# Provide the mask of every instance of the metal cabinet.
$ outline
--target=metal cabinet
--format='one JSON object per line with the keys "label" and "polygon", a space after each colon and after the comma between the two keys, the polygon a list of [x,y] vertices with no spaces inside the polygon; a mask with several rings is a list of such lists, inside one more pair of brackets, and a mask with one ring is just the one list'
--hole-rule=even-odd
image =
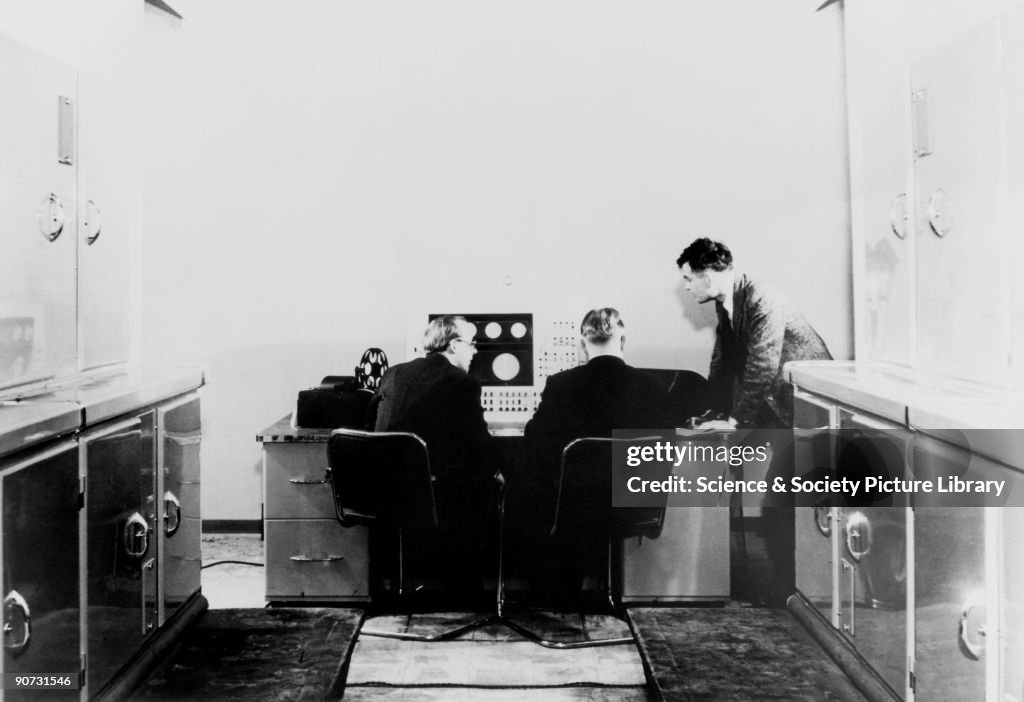
{"label": "metal cabinet", "polygon": [[[1019,67],[1003,65],[1002,22],[988,22],[952,45],[911,64],[915,148],[914,173],[917,201],[916,280],[917,364],[923,368],[997,384],[1007,381],[1009,357],[1009,268],[991,264],[992,258],[1009,255],[1009,234],[1005,199],[1009,194],[1004,96],[1006,71],[1020,71]],[[962,293],[964,289],[993,291],[994,295]],[[962,283],[956,286],[948,285],[953,275]]]}
{"label": "metal cabinet", "polygon": [[264,439],[263,447],[266,574],[266,597],[268,601],[367,601],[369,597],[368,529],[363,526],[344,528],[336,519],[331,487],[325,476],[327,458],[326,435],[321,440],[276,442]]}
{"label": "metal cabinet", "polygon": [[[836,537],[839,541],[838,627],[854,644],[858,651],[898,694],[906,691],[909,678],[906,651],[909,622],[907,607],[909,572],[907,565],[908,529],[908,505],[905,493],[887,494],[874,493],[850,499],[838,509]],[[905,478],[912,434],[904,427],[839,406],[836,457],[836,470],[840,477],[880,476],[886,479]]]}
{"label": "metal cabinet", "polygon": [[[4,647],[2,669],[3,674],[62,674],[77,679],[82,668],[80,629],[81,614],[79,592],[79,529],[80,491],[78,449],[75,442],[63,442],[51,448],[0,466],[0,493],[2,497],[2,578],[4,597]],[[39,699],[39,691],[4,690],[4,700]],[[77,689],[48,692],[47,699],[77,700],[79,693]]]}
{"label": "metal cabinet", "polygon": [[200,464],[201,422],[199,395],[192,394],[157,409],[157,495],[162,496],[158,501],[157,529],[159,566],[158,571],[161,594],[159,620],[161,625],[200,589],[201,577]]}
{"label": "metal cabinet", "polygon": [[75,288],[76,222],[75,113],[76,105],[76,73],[71,67],[0,36],[0,151],[3,155],[3,185],[0,189],[0,229],[4,237],[4,254],[0,258],[0,388],[74,372],[76,345],[76,292]]}
{"label": "metal cabinet", "polygon": [[[78,366],[81,371],[129,360],[132,293],[132,247],[141,223],[141,167],[137,147],[129,140],[142,120],[137,93],[131,89],[131,57],[126,56],[120,67],[106,65],[101,76],[84,69],[78,77],[82,98],[79,108],[79,155],[78,312],[79,321]],[[123,52],[131,48],[122,45],[117,48]]]}
{"label": "metal cabinet", "polygon": [[[825,620],[836,626],[835,607],[837,600],[835,571],[837,560],[833,551],[832,525],[836,522],[837,509],[829,500],[815,506],[795,506],[795,581],[797,589]],[[832,428],[835,424],[836,407],[797,390],[794,394],[794,465],[798,468],[797,475],[804,476],[823,469],[833,470]]]}
{"label": "metal cabinet", "polygon": [[157,577],[156,572],[158,543],[155,533],[157,515],[154,429],[156,412],[150,411],[140,416],[89,431],[80,438],[81,466],[86,479],[84,596],[86,603],[87,660],[86,695],[95,695],[128,661],[156,628],[158,620]]}
{"label": "metal cabinet", "polygon": [[1024,311],[1024,284],[1004,262],[1018,260],[1024,252],[1024,242],[1015,234],[1022,226],[1021,211],[1013,206],[1024,180],[1024,143],[1014,127],[1024,116],[1024,97],[1019,78],[1023,64],[1024,14],[1019,5],[998,0],[865,0],[844,6],[857,353],[859,360],[887,361],[983,382],[1024,387],[1024,336],[1012,324]]}
{"label": "metal cabinet", "polygon": [[[983,617],[986,600],[986,511],[993,508],[969,505],[962,499],[950,500],[948,495],[915,495],[914,506],[915,551],[914,556],[915,583],[913,604],[915,623],[914,650],[916,688],[918,699],[985,699],[986,671],[982,651],[987,627]],[[913,469],[915,477],[934,481],[940,476],[956,475],[964,479],[992,478],[992,465],[964,448],[918,434],[913,447]]]}

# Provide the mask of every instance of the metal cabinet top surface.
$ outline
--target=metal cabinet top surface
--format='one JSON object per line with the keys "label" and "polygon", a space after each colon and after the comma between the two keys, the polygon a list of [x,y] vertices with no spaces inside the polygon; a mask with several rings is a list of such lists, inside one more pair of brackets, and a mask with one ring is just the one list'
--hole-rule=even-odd
{"label": "metal cabinet top surface", "polygon": [[27,398],[0,403],[0,457],[41,443],[51,439],[78,431],[132,411],[195,390],[204,384],[203,371],[198,368],[162,368],[89,377]]}
{"label": "metal cabinet top surface", "polygon": [[8,455],[58,437],[72,433],[82,425],[82,411],[79,405],[67,402],[24,402],[0,403],[0,457]]}
{"label": "metal cabinet top surface", "polygon": [[75,402],[83,408],[85,427],[128,413],[137,408],[154,404],[198,388],[203,385],[204,377],[201,368],[172,368],[146,369],[140,371],[119,373],[105,376],[98,376],[53,392],[52,396],[55,400]]}
{"label": "metal cabinet top surface", "polygon": [[882,363],[860,362],[795,362],[786,365],[785,374],[798,387],[841,403],[891,420],[920,433],[931,434],[945,441],[956,443],[1012,466],[1019,466],[1024,456],[1024,397],[1010,390],[971,384],[946,377]]}

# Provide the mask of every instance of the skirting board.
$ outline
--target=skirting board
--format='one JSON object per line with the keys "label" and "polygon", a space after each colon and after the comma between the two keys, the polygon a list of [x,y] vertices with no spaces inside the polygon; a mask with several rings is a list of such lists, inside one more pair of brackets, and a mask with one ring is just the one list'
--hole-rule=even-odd
{"label": "skirting board", "polygon": [[211,519],[202,521],[202,529],[203,533],[242,533],[263,534],[263,524],[261,520],[229,520]]}

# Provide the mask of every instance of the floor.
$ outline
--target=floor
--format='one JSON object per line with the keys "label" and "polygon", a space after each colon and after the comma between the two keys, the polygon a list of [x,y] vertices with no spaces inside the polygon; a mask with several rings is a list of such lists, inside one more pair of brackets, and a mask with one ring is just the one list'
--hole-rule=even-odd
{"label": "floor", "polygon": [[211,609],[260,608],[265,606],[264,594],[263,543],[259,534],[204,534],[202,540],[202,589]]}
{"label": "floor", "polygon": [[[554,701],[604,700],[612,702],[652,702],[656,700],[831,700],[853,702],[864,699],[784,609],[761,607],[756,595],[762,588],[748,578],[731,584],[738,598],[722,607],[632,609],[632,618],[644,641],[611,647],[565,651],[539,648],[497,623],[458,640],[430,644],[359,635],[345,675],[344,699],[362,702],[415,700]],[[257,534],[208,534],[203,537],[202,590],[212,610],[245,609],[254,614],[264,607],[263,543]],[[410,617],[376,617],[366,620],[362,629],[439,631],[472,615],[445,613]],[[745,563],[732,563],[736,574],[763,572],[764,549],[756,533],[748,533]],[[544,620],[545,614],[520,610],[517,615],[536,616],[528,627],[555,632],[581,624],[578,618],[557,622]],[[585,630],[606,633],[617,621],[587,617]],[[645,683],[645,662],[657,677],[660,692]]]}
{"label": "floor", "polygon": [[[361,636],[353,652],[344,699],[361,701],[450,700],[577,702],[583,700],[605,700],[609,702],[651,702],[654,698],[645,683],[643,665],[635,644],[566,651],[538,648],[499,624],[483,628],[459,640],[436,645]],[[202,546],[203,560],[202,589],[211,609],[264,608],[263,544],[258,534],[204,534]],[[382,617],[368,621],[367,627],[399,630],[412,624],[407,620]],[[433,617],[411,623],[419,630],[443,629],[442,623]],[[586,623],[596,636],[613,624],[593,618]],[[533,621],[542,630],[551,623]],[[617,629],[609,635],[629,635]],[[528,612],[522,622],[530,623]]]}

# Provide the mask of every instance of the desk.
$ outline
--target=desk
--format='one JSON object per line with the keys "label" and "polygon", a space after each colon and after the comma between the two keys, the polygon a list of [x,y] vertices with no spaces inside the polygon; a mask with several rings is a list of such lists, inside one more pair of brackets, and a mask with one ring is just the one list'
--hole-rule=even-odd
{"label": "desk", "polygon": [[[623,572],[622,601],[627,602],[694,602],[727,600],[730,596],[730,508],[727,501],[718,506],[683,506],[695,502],[672,493],[668,499],[663,530],[657,539],[627,539],[623,545]],[[678,442],[693,440],[715,443],[723,440],[721,436],[695,433],[679,430]],[[686,475],[688,467],[684,464],[672,472],[677,475]]]}
{"label": "desk", "polygon": [[290,414],[256,435],[263,447],[265,566],[265,597],[268,602],[322,603],[327,602],[369,602],[369,585],[368,530],[365,526],[343,527],[336,518],[332,489],[325,475],[327,464],[327,443],[331,429],[292,428]]}
{"label": "desk", "polygon": [[[316,603],[369,601],[368,529],[361,526],[345,528],[336,519],[331,488],[324,475],[327,466],[326,445],[331,429],[293,428],[288,415],[256,435],[263,446],[265,552],[266,556],[266,599],[270,602]],[[672,507],[671,499],[663,530],[658,539],[628,540],[623,547],[623,600],[628,601],[702,601],[729,598],[729,507]],[[517,454],[522,440],[523,422],[491,425],[491,433],[500,439],[505,451],[511,456]]]}

